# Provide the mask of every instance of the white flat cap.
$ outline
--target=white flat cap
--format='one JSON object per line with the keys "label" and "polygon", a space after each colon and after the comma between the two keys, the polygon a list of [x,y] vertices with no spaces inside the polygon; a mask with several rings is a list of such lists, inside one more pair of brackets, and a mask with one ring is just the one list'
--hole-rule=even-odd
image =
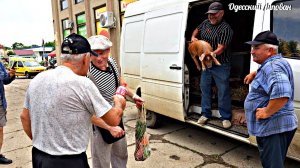
{"label": "white flat cap", "polygon": [[94,50],[105,50],[111,47],[112,46],[112,42],[106,37],[102,35],[96,35],[89,37],[88,40],[91,46],[91,49]]}

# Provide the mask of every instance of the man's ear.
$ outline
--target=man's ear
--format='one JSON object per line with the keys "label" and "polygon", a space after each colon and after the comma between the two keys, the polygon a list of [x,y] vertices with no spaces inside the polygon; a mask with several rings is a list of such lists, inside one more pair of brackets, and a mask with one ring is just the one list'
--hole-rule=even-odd
{"label": "man's ear", "polygon": [[90,64],[90,60],[89,57],[91,57],[87,54],[86,54],[83,59],[83,65]]}
{"label": "man's ear", "polygon": [[220,13],[220,14],[223,18],[224,14],[224,10],[221,10]]}

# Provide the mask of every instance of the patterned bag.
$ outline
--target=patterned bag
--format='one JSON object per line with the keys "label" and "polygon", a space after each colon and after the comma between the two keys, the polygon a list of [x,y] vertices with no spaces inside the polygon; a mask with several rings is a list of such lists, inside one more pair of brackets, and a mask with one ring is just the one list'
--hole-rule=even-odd
{"label": "patterned bag", "polygon": [[146,110],[144,106],[144,104],[141,109],[142,110],[138,110],[138,118],[136,124],[135,138],[136,140],[136,148],[134,154],[135,160],[138,161],[143,161],[147,159],[151,154],[151,150],[149,144],[149,135],[150,134],[146,133],[146,126],[147,128],[146,121]]}

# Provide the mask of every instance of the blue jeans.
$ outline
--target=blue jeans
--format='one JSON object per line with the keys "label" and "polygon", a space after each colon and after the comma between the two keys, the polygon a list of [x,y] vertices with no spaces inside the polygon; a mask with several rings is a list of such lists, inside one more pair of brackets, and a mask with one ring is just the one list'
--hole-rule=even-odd
{"label": "blue jeans", "polygon": [[275,134],[265,137],[256,137],[258,147],[260,156],[261,163],[264,168],[284,168],[284,163],[288,149],[289,146],[293,138],[296,131],[296,129],[294,130],[285,132],[277,134]]}
{"label": "blue jeans", "polygon": [[220,113],[222,121],[223,120],[231,120],[232,115],[231,110],[231,104],[230,89],[229,85],[230,69],[231,68],[229,63],[225,63],[220,66],[215,65],[211,68],[207,68],[206,71],[202,71],[201,78],[200,88],[202,93],[202,98],[201,103],[202,109],[202,113],[205,117],[210,118],[212,117],[211,106],[211,89],[212,79],[214,79],[217,87],[218,89],[218,109]]}

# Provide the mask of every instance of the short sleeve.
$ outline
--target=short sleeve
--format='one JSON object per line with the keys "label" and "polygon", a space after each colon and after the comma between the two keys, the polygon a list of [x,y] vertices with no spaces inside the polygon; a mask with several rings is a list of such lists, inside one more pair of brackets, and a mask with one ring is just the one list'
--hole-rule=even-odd
{"label": "short sleeve", "polygon": [[84,101],[89,112],[96,115],[97,117],[101,117],[107,113],[112,107],[103,97],[97,87],[88,79],[88,80],[86,83],[87,86],[85,87],[87,88],[85,94],[86,92],[86,100],[82,100]]}
{"label": "short sleeve", "polygon": [[291,98],[293,94],[292,86],[288,76],[280,67],[275,67],[277,66],[273,67],[272,71],[267,72],[268,75],[267,82],[268,87],[267,85],[268,92],[270,95],[270,99],[273,99],[286,97]]}

